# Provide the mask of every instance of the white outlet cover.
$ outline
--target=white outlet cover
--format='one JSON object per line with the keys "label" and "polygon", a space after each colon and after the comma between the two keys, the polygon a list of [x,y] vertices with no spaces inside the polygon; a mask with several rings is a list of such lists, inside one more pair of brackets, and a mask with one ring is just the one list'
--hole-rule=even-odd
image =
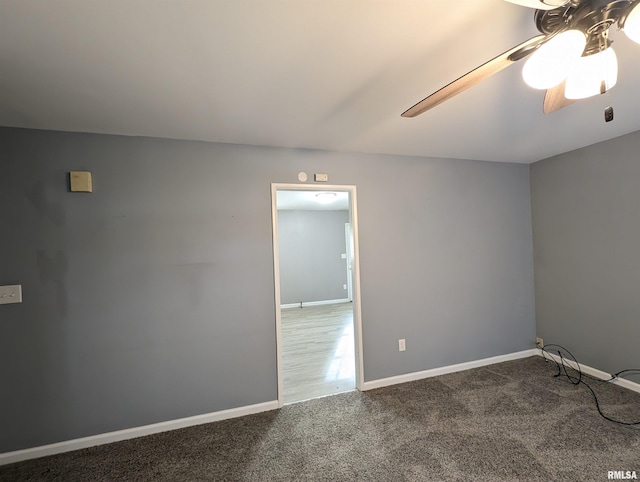
{"label": "white outlet cover", "polygon": [[0,304],[22,303],[22,294],[21,285],[7,285],[3,286],[0,286]]}

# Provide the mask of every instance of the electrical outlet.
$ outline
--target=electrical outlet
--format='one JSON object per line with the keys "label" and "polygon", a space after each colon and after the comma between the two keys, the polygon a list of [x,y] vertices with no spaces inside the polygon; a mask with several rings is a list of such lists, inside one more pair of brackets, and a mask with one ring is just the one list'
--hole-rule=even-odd
{"label": "electrical outlet", "polygon": [[543,338],[537,337],[536,338],[536,347],[538,348],[542,348],[544,345]]}
{"label": "electrical outlet", "polygon": [[4,286],[0,286],[0,304],[22,303],[22,294],[21,285],[8,285]]}
{"label": "electrical outlet", "polygon": [[399,339],[398,342],[398,347],[399,351],[404,351],[406,350],[406,346],[405,339]]}

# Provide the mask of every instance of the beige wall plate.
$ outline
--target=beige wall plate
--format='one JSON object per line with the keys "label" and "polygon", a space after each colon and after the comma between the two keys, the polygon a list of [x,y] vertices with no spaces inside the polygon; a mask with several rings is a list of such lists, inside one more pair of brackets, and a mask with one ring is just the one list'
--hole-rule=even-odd
{"label": "beige wall plate", "polygon": [[92,177],[91,172],[85,171],[70,171],[70,188],[71,192],[92,192]]}

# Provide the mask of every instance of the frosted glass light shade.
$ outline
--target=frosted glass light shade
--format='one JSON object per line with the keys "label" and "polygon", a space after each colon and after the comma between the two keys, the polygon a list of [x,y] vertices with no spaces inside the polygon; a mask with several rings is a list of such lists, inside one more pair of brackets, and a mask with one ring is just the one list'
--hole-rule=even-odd
{"label": "frosted glass light shade", "polygon": [[524,81],[530,86],[537,89],[547,89],[556,86],[566,78],[572,66],[580,57],[586,45],[586,37],[580,30],[569,30],[556,36],[542,46],[535,52],[531,56],[524,65],[522,73]]}
{"label": "frosted glass light shade", "polygon": [[610,89],[616,84],[617,80],[618,64],[616,54],[610,46],[608,49],[585,57],[581,57],[579,61],[575,63],[569,75],[566,80],[565,95],[566,99],[582,99],[600,94],[602,81],[604,81],[606,90]]}
{"label": "frosted glass light shade", "polygon": [[637,43],[640,43],[640,4],[637,4],[631,11],[624,22],[624,32],[628,38]]}

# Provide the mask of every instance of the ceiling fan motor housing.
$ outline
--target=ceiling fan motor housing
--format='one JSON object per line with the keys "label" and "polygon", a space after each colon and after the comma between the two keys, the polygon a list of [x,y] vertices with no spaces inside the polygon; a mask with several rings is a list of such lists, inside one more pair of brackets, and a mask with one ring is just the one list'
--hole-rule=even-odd
{"label": "ceiling fan motor housing", "polygon": [[623,21],[630,10],[638,2],[635,0],[584,0],[580,1],[574,1],[567,5],[551,10],[536,10],[534,16],[536,27],[542,33],[548,35],[554,35],[562,31],[570,29],[576,29],[584,32],[588,39],[584,55],[589,55],[608,48],[612,42],[607,37],[608,30],[614,23]]}

